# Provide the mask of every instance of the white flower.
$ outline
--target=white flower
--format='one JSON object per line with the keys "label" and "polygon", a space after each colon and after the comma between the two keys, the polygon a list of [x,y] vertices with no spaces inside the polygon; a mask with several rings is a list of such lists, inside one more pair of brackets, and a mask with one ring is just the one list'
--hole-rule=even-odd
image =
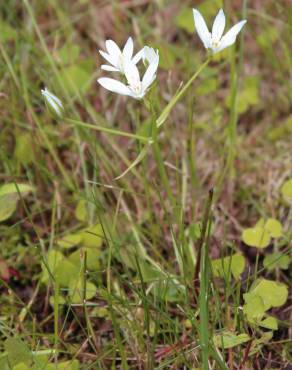
{"label": "white flower", "polygon": [[100,78],[97,80],[99,84],[108,90],[115,93],[132,97],[136,99],[142,99],[146,93],[148,89],[155,79],[158,66],[159,62],[159,55],[157,51],[155,58],[151,59],[144,75],[141,82],[139,71],[137,67],[133,60],[124,60],[124,73],[127,81],[127,85],[119,81],[115,80],[111,78]]}
{"label": "white flower", "polygon": [[101,65],[101,69],[108,71],[115,72],[119,72],[124,73],[124,66],[126,62],[130,60],[135,64],[137,64],[143,56],[144,50],[140,50],[133,58],[134,45],[131,37],[129,37],[122,51],[118,46],[113,40],[107,40],[105,44],[107,52],[100,50],[98,51],[102,56],[110,65]]}
{"label": "white flower", "polygon": [[54,112],[60,117],[62,117],[64,109],[63,105],[60,99],[58,98],[53,94],[46,88],[43,90],[41,90],[42,95],[44,96],[45,100],[49,107],[51,107]]}
{"label": "white flower", "polygon": [[236,24],[223,36],[224,28],[225,30],[225,18],[224,11],[221,9],[218,13],[214,21],[212,29],[212,33],[210,33],[204,20],[204,19],[198,10],[193,9],[194,20],[196,29],[198,34],[206,49],[211,49],[214,54],[219,52],[233,44],[236,40],[238,34],[247,21],[243,20]]}
{"label": "white flower", "polygon": [[144,46],[143,51],[143,56],[142,56],[144,64],[146,63],[146,62],[150,64],[151,63],[158,57],[159,54],[157,49],[156,52],[154,49],[148,46]]}

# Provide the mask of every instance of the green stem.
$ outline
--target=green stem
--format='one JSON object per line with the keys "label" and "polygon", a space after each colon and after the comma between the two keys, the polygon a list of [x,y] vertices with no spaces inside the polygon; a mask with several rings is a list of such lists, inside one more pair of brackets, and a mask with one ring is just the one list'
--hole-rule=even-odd
{"label": "green stem", "polygon": [[188,124],[189,122],[188,129],[188,135],[187,148],[189,160],[190,175],[191,181],[191,188],[192,210],[192,219],[195,220],[196,205],[195,200],[195,190],[198,184],[197,172],[196,163],[196,137],[194,123],[193,114],[193,110],[194,104],[192,104],[192,99],[193,95],[190,95],[190,99],[189,106],[190,106]]}
{"label": "green stem", "polygon": [[206,66],[208,65],[211,59],[210,56],[198,69],[193,75],[187,82],[182,89],[177,92],[172,98],[171,100],[162,112],[156,121],[157,127],[160,127],[166,120],[170,113],[173,108],[177,103],[185,94],[188,89]]}
{"label": "green stem", "polygon": [[55,280],[54,293],[54,347],[55,353],[54,360],[56,365],[58,362],[58,340],[59,342],[58,334],[59,326],[58,328],[59,312],[59,284],[58,280]]}
{"label": "green stem", "polygon": [[209,286],[210,282],[209,263],[209,249],[210,225],[210,220],[211,210],[213,195],[213,190],[210,190],[208,199],[205,210],[203,222],[202,233],[203,237],[201,247],[201,251],[200,264],[200,289],[199,298],[200,320],[200,342],[202,354],[202,367],[204,370],[208,370],[209,368],[208,362],[210,353],[209,349],[210,345],[209,340],[209,313],[208,308]]}
{"label": "green stem", "polygon": [[[152,129],[153,149],[154,156],[157,164],[159,173],[164,187],[168,197],[172,205],[174,211],[176,212],[176,201],[172,192],[168,177],[162,157],[159,145],[158,138],[158,128],[165,122],[169,115],[171,111],[177,103],[185,94],[189,88],[202,71],[210,62],[211,58],[209,57],[198,69],[193,75],[180,90],[176,93],[157,119],[153,123]],[[153,106],[150,104],[153,117],[154,117]]]}
{"label": "green stem", "polygon": [[202,250],[205,243],[208,231],[209,222],[213,198],[213,190],[212,188],[209,192],[209,196],[206,204],[203,216],[201,235],[198,241],[197,246],[197,260],[194,275],[194,285],[196,291],[197,284],[199,277],[199,273],[201,269]]}
{"label": "green stem", "polygon": [[73,119],[67,118],[65,118],[65,120],[75,125],[93,130],[98,131],[105,132],[114,135],[126,137],[139,140],[143,142],[151,142],[151,139],[147,137],[134,134],[125,132],[123,131],[112,129],[107,127],[99,126],[92,124]]}
{"label": "green stem", "polygon": [[227,142],[228,150],[226,162],[224,165],[223,169],[220,173],[219,177],[217,181],[216,190],[216,195],[215,199],[217,200],[221,193],[223,184],[226,177],[234,167],[234,161],[236,154],[237,130],[237,97],[238,83],[237,72],[234,65],[234,60],[231,67],[231,105],[230,120],[227,129],[228,140]]}
{"label": "green stem", "polygon": [[[172,191],[167,173],[165,167],[161,153],[161,152],[158,140],[158,127],[155,123],[155,120],[153,120],[152,130],[152,134],[153,144],[152,143],[153,152],[158,168],[159,174],[161,178],[163,186],[169,199],[174,211],[175,211],[176,207],[176,202],[173,194]],[[153,110],[151,106],[152,113],[153,115]]]}
{"label": "green stem", "polygon": [[21,91],[20,84],[12,64],[10,59],[3,46],[1,42],[0,43],[0,50],[3,58],[7,65],[7,67],[15,84],[19,91]]}
{"label": "green stem", "polygon": [[88,338],[92,338],[94,345],[93,347],[96,347],[97,340],[92,326],[87,308],[87,300],[86,296],[87,284],[87,252],[85,249],[83,257],[83,295],[82,299],[83,305],[83,310],[85,319],[87,326],[87,330]]}
{"label": "green stem", "polygon": [[[231,64],[231,103],[230,120],[228,128],[228,150],[227,159],[224,167],[219,176],[216,187],[216,193],[215,200],[217,200],[221,193],[223,184],[225,179],[228,174],[232,174],[234,169],[234,162],[236,157],[237,147],[237,128],[238,118],[237,101],[239,86],[238,76],[240,76],[243,64],[243,54],[244,50],[243,35],[242,33],[240,37],[239,62],[237,68],[235,62],[236,57],[235,52],[233,49]],[[247,18],[246,17],[247,9],[247,0],[243,0],[243,19]]]}
{"label": "green stem", "polygon": [[255,265],[254,277],[253,280],[255,281],[257,278],[258,273],[259,259],[259,251],[257,251]]}

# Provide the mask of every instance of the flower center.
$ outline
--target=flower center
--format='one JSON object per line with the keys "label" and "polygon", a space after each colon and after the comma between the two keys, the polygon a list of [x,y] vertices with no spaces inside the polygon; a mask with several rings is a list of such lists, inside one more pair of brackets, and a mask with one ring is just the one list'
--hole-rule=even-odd
{"label": "flower center", "polygon": [[133,81],[130,85],[131,90],[136,94],[140,94],[142,89],[142,87],[140,81]]}
{"label": "flower center", "polygon": [[139,95],[142,91],[142,85],[140,79],[136,76],[132,74],[133,75],[128,75],[127,78],[129,86],[133,93]]}
{"label": "flower center", "polygon": [[218,48],[220,44],[220,40],[212,40],[212,48],[214,49]]}

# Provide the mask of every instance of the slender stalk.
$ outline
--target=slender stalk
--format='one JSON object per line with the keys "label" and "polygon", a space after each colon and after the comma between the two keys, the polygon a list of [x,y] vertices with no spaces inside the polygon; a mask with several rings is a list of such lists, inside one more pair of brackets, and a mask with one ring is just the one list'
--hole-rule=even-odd
{"label": "slender stalk", "polygon": [[[233,48],[231,63],[231,69],[230,73],[231,79],[231,102],[230,119],[228,129],[228,150],[227,159],[224,167],[219,176],[216,187],[216,195],[215,199],[218,199],[221,193],[223,184],[225,179],[228,174],[232,174],[234,169],[234,162],[236,157],[237,147],[237,129],[238,117],[237,102],[239,87],[239,78],[242,68],[243,64],[243,60],[244,44],[243,33],[240,36],[239,61],[237,67],[235,63],[236,55]],[[247,14],[247,4],[248,0],[243,0],[242,15],[243,19],[245,19]]]}
{"label": "slender stalk", "polygon": [[20,84],[14,69],[10,59],[6,51],[1,42],[0,43],[0,50],[3,58],[6,63],[8,69],[15,84],[19,91],[21,91],[21,89]]}
{"label": "slender stalk", "polygon": [[212,203],[213,195],[213,190],[210,190],[208,200],[206,206],[204,215],[203,224],[201,248],[200,269],[200,288],[199,299],[200,321],[200,341],[202,357],[202,370],[209,370],[209,345],[210,347],[209,338],[209,313],[208,308],[209,286],[209,275],[210,277],[209,268],[209,255],[208,250],[210,231],[210,215]]}
{"label": "slender stalk", "polygon": [[228,145],[227,154],[227,158],[222,171],[220,173],[219,177],[217,181],[216,192],[216,200],[221,193],[223,184],[226,177],[234,167],[234,161],[236,154],[237,129],[237,101],[238,81],[238,77],[237,72],[235,67],[234,54],[233,55],[231,70],[231,103],[230,120],[227,129],[227,147]]}
{"label": "slender stalk", "polygon": [[[153,120],[152,130],[152,134],[153,144],[152,143],[153,152],[158,168],[159,173],[162,181],[162,184],[173,208],[174,212],[176,208],[176,201],[173,194],[165,167],[162,157],[158,139],[158,127],[155,123],[155,120]],[[153,107],[151,105],[151,109],[153,117],[155,116],[153,111]]]}
{"label": "slender stalk", "polygon": [[151,142],[150,138],[130,133],[118,130],[112,129],[107,127],[99,126],[92,124],[73,119],[67,118],[65,118],[65,120],[75,125],[93,130],[108,133],[114,135],[126,137],[139,140],[143,142]]}
{"label": "slender stalk", "polygon": [[208,225],[210,217],[211,209],[213,198],[213,190],[212,188],[209,192],[209,197],[206,204],[204,213],[202,226],[201,235],[197,245],[197,259],[194,276],[194,284],[195,288],[197,287],[197,283],[201,266],[201,258],[203,246],[204,245],[208,229]]}
{"label": "slender stalk", "polygon": [[83,256],[83,280],[82,295],[83,311],[87,326],[87,330],[88,338],[92,338],[92,339],[94,343],[95,347],[97,347],[97,340],[92,326],[91,323],[87,307],[87,300],[86,296],[87,284],[87,252],[85,249]]}
{"label": "slender stalk", "polygon": [[54,347],[55,353],[54,360],[57,367],[58,361],[58,346],[59,338],[58,334],[59,328],[58,324],[59,316],[59,283],[57,279],[56,279],[54,283]]}
{"label": "slender stalk", "polygon": [[[194,95],[190,96],[190,107],[188,121],[188,146],[189,162],[191,178],[192,190],[196,188],[197,182],[198,178],[197,180],[196,157],[196,140],[194,123],[193,114],[194,104],[192,104],[192,100],[193,96]],[[193,217],[194,219],[194,215],[193,213]]]}
{"label": "slender stalk", "polygon": [[211,59],[210,56],[198,69],[193,75],[186,83],[183,88],[176,93],[172,98],[171,100],[162,112],[156,121],[157,127],[159,127],[165,122],[169,115],[171,111],[180,99],[184,96],[188,89],[199,75],[202,71],[209,63]]}
{"label": "slender stalk", "polygon": [[120,328],[115,314],[111,295],[108,295],[107,298],[109,311],[110,313],[113,326],[113,330],[115,335],[115,340],[117,348],[118,349],[121,360],[121,368],[124,370],[128,370],[129,368],[126,354],[125,349],[123,345],[123,343],[120,332]]}
{"label": "slender stalk", "polygon": [[259,259],[259,251],[257,250],[255,265],[255,268],[253,281],[256,281],[258,273]]}

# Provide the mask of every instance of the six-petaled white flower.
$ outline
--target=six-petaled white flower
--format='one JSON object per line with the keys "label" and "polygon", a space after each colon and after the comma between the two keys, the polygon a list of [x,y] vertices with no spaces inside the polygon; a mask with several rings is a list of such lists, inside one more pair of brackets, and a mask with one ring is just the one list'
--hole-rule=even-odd
{"label": "six-petaled white flower", "polygon": [[226,21],[223,9],[221,9],[218,13],[214,21],[211,34],[209,31],[204,19],[200,13],[197,9],[193,9],[194,20],[196,29],[198,34],[206,49],[210,49],[214,54],[219,52],[233,44],[236,40],[238,34],[247,21],[243,20],[236,24],[223,36]]}
{"label": "six-petaled white flower", "polygon": [[136,99],[142,99],[145,95],[148,89],[155,79],[158,66],[159,62],[159,55],[156,51],[155,56],[152,54],[150,59],[144,55],[144,56],[148,63],[148,66],[141,81],[139,71],[135,63],[129,59],[125,59],[123,69],[127,84],[121,82],[111,78],[107,78],[103,77],[98,79],[99,84],[108,90],[112,92],[117,93],[123,95],[129,96]]}
{"label": "six-petaled white flower", "polygon": [[[148,89],[155,79],[159,62],[159,52],[150,47],[145,46],[133,57],[134,48],[133,39],[129,37],[122,51],[115,42],[111,40],[107,40],[105,44],[107,52],[100,50],[100,54],[105,58],[110,65],[102,65],[101,69],[112,72],[119,72],[123,74],[126,80],[126,83],[110,78],[104,77],[98,79],[99,84],[108,90],[115,93],[132,97],[136,99],[142,99],[145,95]],[[217,53],[228,47],[234,43],[238,34],[241,30],[247,21],[243,20],[236,24],[223,36],[226,21],[224,12],[221,8],[213,22],[212,32],[209,31],[203,17],[197,9],[193,9],[194,18],[196,30],[206,49],[211,50],[213,54]],[[147,69],[142,79],[140,77],[139,71],[136,65],[142,59]]]}
{"label": "six-petaled white flower", "polygon": [[63,105],[60,99],[53,94],[45,87],[45,89],[43,90],[41,90],[42,95],[43,95],[46,102],[51,109],[52,107],[52,109],[57,116],[62,117],[64,109]]}
{"label": "six-petaled white flower", "polygon": [[129,37],[122,51],[118,46],[113,40],[107,40],[105,44],[107,52],[100,50],[98,51],[106,61],[112,65],[101,65],[101,69],[108,71],[115,72],[119,72],[124,73],[124,66],[126,62],[130,60],[135,64],[137,64],[143,56],[144,50],[140,50],[133,58],[134,46],[133,41],[131,37]]}
{"label": "six-petaled white flower", "polygon": [[139,72],[137,66],[132,61],[128,60],[124,65],[124,71],[127,82],[127,85],[123,83],[112,78],[102,77],[97,80],[99,84],[108,90],[118,94],[130,96],[135,99],[142,99],[146,93],[149,87],[155,79],[159,61],[159,56],[157,53],[155,58],[151,60],[141,81]]}

